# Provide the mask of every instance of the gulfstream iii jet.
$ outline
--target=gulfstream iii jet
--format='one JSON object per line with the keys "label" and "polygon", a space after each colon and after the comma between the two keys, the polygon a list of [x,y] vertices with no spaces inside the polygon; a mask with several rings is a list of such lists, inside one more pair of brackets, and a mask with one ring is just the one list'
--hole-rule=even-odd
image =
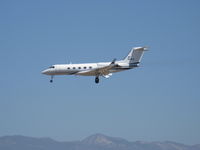
{"label": "gulfstream iii jet", "polygon": [[99,77],[102,76],[106,78],[109,78],[112,74],[113,73],[127,70],[132,69],[138,67],[141,61],[144,51],[148,50],[147,49],[147,47],[135,47],[133,48],[132,48],[128,55],[122,60],[116,61],[116,59],[110,62],[89,63],[79,64],[59,64],[53,65],[43,71],[42,70],[42,74],[50,75],[51,77],[50,82],[53,82],[53,77],[56,75],[72,75],[91,76],[95,76],[95,83],[99,83]]}

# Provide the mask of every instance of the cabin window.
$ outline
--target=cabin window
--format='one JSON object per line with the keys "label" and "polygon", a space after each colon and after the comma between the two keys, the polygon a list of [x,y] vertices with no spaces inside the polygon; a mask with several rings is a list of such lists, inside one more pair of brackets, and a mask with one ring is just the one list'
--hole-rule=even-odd
{"label": "cabin window", "polygon": [[91,65],[89,68],[92,69]]}
{"label": "cabin window", "polygon": [[70,69],[70,67],[66,68],[69,69]]}
{"label": "cabin window", "polygon": [[74,66],[73,69],[76,69]]}
{"label": "cabin window", "polygon": [[78,69],[81,69],[81,67],[78,67]]}
{"label": "cabin window", "polygon": [[84,67],[85,70],[87,67]]}

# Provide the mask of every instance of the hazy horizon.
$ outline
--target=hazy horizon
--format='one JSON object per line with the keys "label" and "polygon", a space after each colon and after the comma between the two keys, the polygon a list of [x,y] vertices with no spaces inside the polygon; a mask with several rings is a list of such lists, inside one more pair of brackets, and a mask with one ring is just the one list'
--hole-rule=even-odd
{"label": "hazy horizon", "polygon": [[[89,135],[80,139],[72,140],[60,140],[50,137],[43,137],[45,136],[38,137],[34,136],[18,135],[8,135],[0,136],[0,138],[11,137],[9,138],[16,137],[22,138],[20,137],[28,138],[43,139],[49,139],[53,140],[57,142],[82,142],[88,138],[91,138],[93,136],[97,136],[95,137],[101,136],[109,138],[114,138],[114,139],[116,138],[122,140],[124,140],[128,142],[137,142],[146,143],[147,145],[147,143],[151,144],[149,143],[160,142],[169,142],[174,143],[187,145],[191,146],[195,145],[199,145],[199,143],[193,144],[182,143],[180,142],[170,140],[160,141],[152,141],[138,140],[132,141],[122,137],[116,137],[100,133],[96,133]],[[99,140],[97,139],[99,138],[95,139],[95,140]]]}

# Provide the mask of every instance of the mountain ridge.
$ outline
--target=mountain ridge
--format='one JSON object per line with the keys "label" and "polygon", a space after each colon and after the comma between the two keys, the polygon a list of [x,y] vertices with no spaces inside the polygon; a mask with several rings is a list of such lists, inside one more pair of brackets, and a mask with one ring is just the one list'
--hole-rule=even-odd
{"label": "mountain ridge", "polygon": [[171,141],[157,142],[148,142],[138,141],[132,142],[122,138],[118,137],[112,137],[99,133],[98,133],[87,137],[80,141],[66,141],[60,142],[55,140],[51,138],[45,137],[38,138],[19,135],[7,136],[1,136],[0,139],[0,150],[53,150],[106,150],[200,150],[200,144],[192,145],[188,145]]}

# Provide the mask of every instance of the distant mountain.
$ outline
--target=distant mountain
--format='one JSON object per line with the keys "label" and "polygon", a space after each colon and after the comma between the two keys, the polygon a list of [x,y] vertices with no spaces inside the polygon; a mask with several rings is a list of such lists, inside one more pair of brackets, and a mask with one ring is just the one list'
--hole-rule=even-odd
{"label": "distant mountain", "polygon": [[173,142],[168,141],[164,142],[141,142],[143,141],[131,142],[126,140],[122,138],[111,137],[101,134],[95,134],[86,138],[81,141],[67,142],[59,142],[54,140],[50,138],[37,138],[21,136],[6,136],[0,137],[0,150],[200,150],[200,144],[191,146]]}

